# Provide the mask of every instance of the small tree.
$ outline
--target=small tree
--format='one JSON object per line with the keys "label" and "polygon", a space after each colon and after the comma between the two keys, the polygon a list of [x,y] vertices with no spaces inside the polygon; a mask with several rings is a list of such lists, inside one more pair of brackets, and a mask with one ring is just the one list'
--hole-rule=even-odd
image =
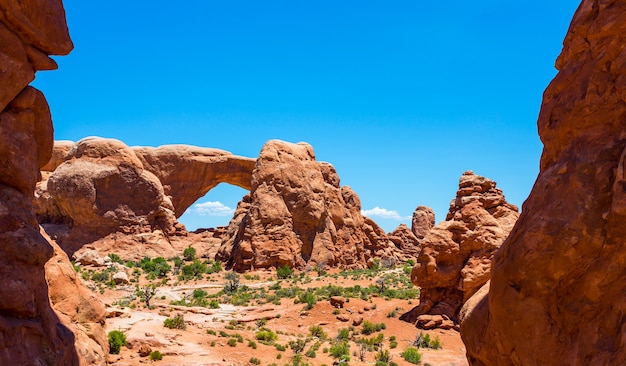
{"label": "small tree", "polygon": [[196,257],[196,249],[190,246],[186,248],[183,253],[183,259],[186,261],[193,261]]}
{"label": "small tree", "polygon": [[150,302],[152,298],[156,295],[156,285],[152,284],[151,284],[141,287],[141,289],[138,285],[135,292],[138,297],[146,304],[146,307],[150,307]]}

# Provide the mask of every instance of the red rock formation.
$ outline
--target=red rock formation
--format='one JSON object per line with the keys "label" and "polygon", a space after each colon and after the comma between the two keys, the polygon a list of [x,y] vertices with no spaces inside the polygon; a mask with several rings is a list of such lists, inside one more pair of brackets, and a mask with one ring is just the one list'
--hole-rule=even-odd
{"label": "red rock formation", "polygon": [[[33,80],[35,70],[54,69],[57,65],[48,58],[48,54],[67,54],[73,47],[67,31],[64,11],[60,0],[31,0],[17,1],[2,0],[0,4],[0,69],[0,158],[0,268],[3,284],[0,288],[0,365],[70,365],[87,364],[87,359],[81,351],[104,350],[107,340],[100,339],[100,345],[95,342],[82,346],[80,332],[75,346],[75,325],[60,319],[51,306],[48,296],[49,284],[51,292],[58,291],[57,281],[64,279],[62,275],[44,270],[44,264],[55,254],[48,240],[40,233],[31,204],[40,167],[46,164],[52,153],[52,124],[47,102],[41,93],[27,84]],[[66,258],[56,264],[70,265]],[[94,364],[104,364],[103,360],[94,358]]]}
{"label": "red rock formation", "polygon": [[220,183],[228,183],[250,190],[252,172],[256,159],[237,156],[222,150],[210,148],[204,148],[186,145],[167,145],[156,148],[148,147],[134,147],[133,150],[142,162],[145,169],[151,172],[158,177],[162,184],[165,192],[170,198],[175,210],[176,217],[180,217],[191,205]]}
{"label": "red rock formation", "polygon": [[388,234],[388,238],[392,241],[397,248],[401,250],[404,255],[409,258],[416,258],[420,251],[420,241],[408,227],[404,224],[400,224],[394,231]]}
{"label": "red rock formation", "polygon": [[449,212],[445,221],[432,228],[420,242],[421,250],[411,274],[411,281],[420,288],[420,304],[409,312],[400,318],[410,322],[416,322],[418,326],[427,329],[434,327],[452,328],[462,304],[489,280],[493,255],[507,236],[518,217],[518,208],[506,202],[501,190],[497,188],[495,182],[487,178],[476,175],[469,171],[461,176],[456,197],[451,203]]}
{"label": "red rock formation", "polygon": [[606,1],[584,0],[577,10],[565,39],[563,50],[556,63],[559,72],[545,91],[538,123],[539,133],[544,145],[539,174],[519,221],[495,257],[489,294],[472,298],[472,305],[465,308],[461,334],[466,345],[469,362],[473,365],[626,365],[626,252],[624,248],[626,223],[626,102],[626,3],[622,1]]}
{"label": "red rock formation", "polygon": [[[64,162],[57,167],[46,182],[42,182],[38,190],[38,197],[45,197],[49,203],[37,205],[50,208],[45,210],[45,215],[39,213],[40,218],[47,217],[51,222],[64,223],[68,225],[53,228],[46,226],[50,233],[55,235],[62,246],[68,253],[72,253],[86,242],[98,239],[117,231],[128,233],[144,232],[159,229],[166,232],[175,232],[175,219],[171,202],[165,195],[160,181],[151,173],[143,168],[142,163],[133,151],[120,141],[112,139],[87,138],[78,142],[67,155]],[[55,212],[61,213],[62,218],[50,218]],[[42,188],[47,187],[48,198]],[[67,233],[62,232],[69,229]]]}
{"label": "red rock formation", "polygon": [[244,197],[237,208],[217,257],[228,262],[228,266],[240,271],[252,268],[263,268],[287,265],[298,268],[324,263],[330,266],[364,268],[370,259],[377,257],[397,257],[401,255],[382,230],[372,221],[362,216],[359,198],[348,186],[340,187],[339,178],[331,164],[316,162],[312,147],[305,143],[293,144],[275,140],[266,143],[259,156],[252,177],[251,195]]}
{"label": "red rock formation", "polygon": [[418,206],[414,212],[412,218],[412,225],[411,230],[417,239],[423,239],[428,233],[435,225],[435,216],[434,212],[431,208],[424,206]]}
{"label": "red rock formation", "polygon": [[99,251],[108,250],[134,258],[138,250],[130,248],[135,243],[147,244],[142,247],[149,252],[153,246],[159,251],[174,253],[171,235],[186,235],[184,228],[176,220],[191,204],[221,182],[231,183],[249,189],[255,159],[235,156],[225,151],[184,145],[170,145],[157,148],[143,147],[130,148],[119,140],[98,138],[86,138],[76,143],[61,142],[55,145],[52,161],[45,166],[53,173],[41,172],[44,178],[37,186],[35,205],[39,221],[70,255],[88,243]]}
{"label": "red rock formation", "polygon": [[75,336],[75,347],[80,359],[80,365],[105,365],[108,352],[108,341],[104,329],[104,325],[106,313],[103,305],[76,275],[76,272],[65,252],[42,231],[43,236],[51,243],[54,249],[54,256],[45,264],[45,273],[49,288],[49,297],[54,309],[64,325],[71,329]]}

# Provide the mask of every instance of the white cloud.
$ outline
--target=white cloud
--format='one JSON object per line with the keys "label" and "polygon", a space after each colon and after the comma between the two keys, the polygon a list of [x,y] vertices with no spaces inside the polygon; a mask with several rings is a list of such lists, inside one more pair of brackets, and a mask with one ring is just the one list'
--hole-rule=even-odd
{"label": "white cloud", "polygon": [[372,209],[366,210],[361,210],[361,214],[365,216],[372,217],[377,217],[385,219],[399,220],[398,221],[406,219],[411,217],[404,217],[400,215],[397,211],[393,210],[388,210],[377,206]]}
{"label": "white cloud", "polygon": [[203,203],[199,203],[192,206],[192,211],[197,214],[203,216],[228,216],[233,215],[235,210],[222,204],[221,202],[217,201],[210,201]]}

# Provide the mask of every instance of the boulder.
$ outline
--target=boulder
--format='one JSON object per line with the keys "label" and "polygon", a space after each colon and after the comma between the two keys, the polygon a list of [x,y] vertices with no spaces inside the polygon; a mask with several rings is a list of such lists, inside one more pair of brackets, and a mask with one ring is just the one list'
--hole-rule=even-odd
{"label": "boulder", "polygon": [[347,299],[342,296],[331,296],[330,301],[331,306],[332,306],[336,308],[343,308],[346,301],[346,300]]}
{"label": "boulder", "polygon": [[121,271],[116,273],[115,273],[112,278],[116,285],[124,284],[128,284],[130,282],[127,273],[123,271]]}
{"label": "boulder", "polygon": [[626,51],[626,3],[621,1],[601,1],[583,0],[575,14],[556,64],[558,73],[545,91],[538,121],[539,134],[544,145],[539,174],[517,224],[494,258],[490,287],[474,296],[463,310],[461,332],[470,365],[626,365],[626,253],[624,249],[626,234],[626,102]]}
{"label": "boulder", "polygon": [[[411,282],[420,288],[420,304],[401,316],[402,320],[415,323],[423,314],[442,316],[453,321],[457,321],[458,312],[465,301],[489,280],[493,255],[507,236],[519,215],[517,207],[507,202],[501,190],[497,188],[494,181],[467,171],[461,176],[456,197],[452,200],[446,220],[432,228],[420,242],[421,249],[411,274]],[[443,322],[433,322],[429,316],[428,321],[419,321],[416,325],[429,327],[433,324],[439,326]]]}
{"label": "boulder", "polygon": [[288,266],[301,269],[318,264],[348,268],[365,268],[370,258],[401,257],[401,253],[387,237],[383,230],[371,220],[363,217],[360,212],[361,208],[358,196],[347,186],[340,187],[338,176],[333,166],[327,163],[317,162],[312,147],[305,143],[294,144],[276,140],[266,142],[261,151],[252,175],[251,192],[239,203],[216,258],[227,262],[227,267],[240,271],[257,268]]}

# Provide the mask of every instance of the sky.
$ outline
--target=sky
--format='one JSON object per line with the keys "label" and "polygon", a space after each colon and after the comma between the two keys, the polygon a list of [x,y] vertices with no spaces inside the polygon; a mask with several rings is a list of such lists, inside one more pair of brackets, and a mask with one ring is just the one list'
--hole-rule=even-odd
{"label": "sky", "polygon": [[[405,1],[178,1],[103,1],[65,1],[67,21],[75,48],[69,56],[55,57],[60,70],[39,72],[33,85],[44,92],[50,105],[57,140],[77,140],[89,136],[117,138],[132,146],[141,145],[186,144],[224,149],[237,155],[256,157],[268,139],[311,143],[319,160],[333,163],[343,185],[349,185],[360,197],[364,213],[389,232],[403,222],[410,227],[411,215],[418,205],[433,207],[437,222],[444,220],[462,173],[467,169],[496,181],[509,202],[521,206],[537,177],[542,146],[537,133],[536,122],[543,91],[556,73],[554,64],[578,1],[564,0]],[[227,225],[238,202],[247,191],[222,183],[188,209],[180,220],[190,229]]]}

